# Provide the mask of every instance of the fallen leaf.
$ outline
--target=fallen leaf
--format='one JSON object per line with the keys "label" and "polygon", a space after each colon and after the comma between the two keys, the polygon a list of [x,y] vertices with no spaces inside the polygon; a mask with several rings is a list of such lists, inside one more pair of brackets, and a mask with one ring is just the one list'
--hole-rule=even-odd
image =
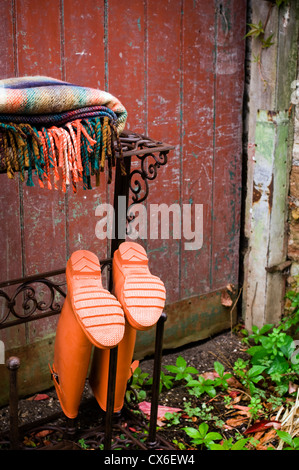
{"label": "fallen leaf", "polygon": [[233,376],[227,379],[227,382],[229,386],[234,388],[238,388],[242,390],[244,389],[243,385]]}
{"label": "fallen leaf", "polygon": [[223,291],[222,290],[221,297],[221,304],[226,307],[228,307],[232,306],[233,302],[227,290]]}
{"label": "fallen leaf", "polygon": [[45,394],[37,394],[33,396],[28,398],[27,401],[37,401],[49,399],[49,396]]}
{"label": "fallen leaf", "polygon": [[215,371],[213,372],[206,372],[200,375],[206,380],[214,380],[214,379],[219,377],[219,376]]}
{"label": "fallen leaf", "polygon": [[35,434],[35,437],[40,438],[44,437],[52,433],[54,431],[50,430],[44,430],[42,431],[41,431]]}
{"label": "fallen leaf", "polygon": [[264,431],[269,428],[272,427],[275,429],[280,429],[281,425],[281,423],[277,421],[263,420],[259,421],[258,421],[251,426],[246,430],[244,434],[255,433],[260,431]]}
{"label": "fallen leaf", "polygon": [[[157,416],[160,420],[164,418],[165,414],[165,413],[169,412],[170,413],[174,413],[184,411],[180,408],[170,407],[162,405],[159,405],[158,408]],[[151,403],[145,401],[138,404],[139,407],[142,412],[149,418],[150,417],[151,409]]]}
{"label": "fallen leaf", "polygon": [[38,401],[45,400],[49,399],[49,396],[46,394],[38,394],[34,397],[34,401]]}
{"label": "fallen leaf", "polygon": [[47,440],[46,440],[43,441],[44,446],[49,446],[53,444],[49,441]]}
{"label": "fallen leaf", "polygon": [[249,418],[247,417],[241,417],[237,418],[231,418],[226,421],[226,425],[231,427],[234,428],[241,425],[242,424]]}
{"label": "fallen leaf", "polygon": [[291,394],[295,392],[297,392],[299,386],[297,385],[299,384],[294,384],[293,382],[289,382],[288,393]]}
{"label": "fallen leaf", "polygon": [[265,435],[260,439],[260,443],[263,444],[264,444],[272,440],[273,439],[277,437],[276,429],[272,429],[265,433]]}
{"label": "fallen leaf", "polygon": [[248,406],[237,405],[233,405],[233,408],[243,411],[249,412],[250,410]]}
{"label": "fallen leaf", "polygon": [[258,450],[266,450],[270,447],[274,448],[273,445],[264,445],[266,444],[276,437],[276,433],[275,429],[272,429],[264,434],[264,436],[259,439],[259,443],[256,448]]}

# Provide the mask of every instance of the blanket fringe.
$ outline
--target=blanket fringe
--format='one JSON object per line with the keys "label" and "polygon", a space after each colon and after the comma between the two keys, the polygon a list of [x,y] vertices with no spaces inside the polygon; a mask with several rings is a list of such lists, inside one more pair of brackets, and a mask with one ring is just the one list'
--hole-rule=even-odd
{"label": "blanket fringe", "polygon": [[33,177],[33,170],[37,173],[39,186],[57,189],[59,180],[61,180],[61,188],[65,193],[68,186],[72,186],[73,192],[76,192],[78,183],[83,182],[83,189],[92,189],[91,182],[91,176],[95,175],[96,187],[100,185],[100,173],[105,171],[105,162],[108,166],[107,182],[112,183],[112,169],[116,164],[116,151],[120,159],[122,175],[126,173],[123,159],[121,143],[117,129],[114,123],[108,116],[78,119],[67,123],[63,126],[36,127],[27,123],[0,122],[0,171],[6,171],[8,178],[14,178],[15,172],[19,172],[21,181],[25,181],[25,171],[28,171],[26,186],[34,186]]}

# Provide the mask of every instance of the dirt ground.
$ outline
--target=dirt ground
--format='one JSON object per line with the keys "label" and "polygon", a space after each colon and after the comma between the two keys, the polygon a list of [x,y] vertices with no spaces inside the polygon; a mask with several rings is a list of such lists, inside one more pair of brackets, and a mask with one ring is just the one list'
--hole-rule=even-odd
{"label": "dirt ground", "polygon": [[[162,372],[169,374],[163,366],[175,364],[178,356],[183,356],[186,361],[188,366],[193,366],[201,373],[214,371],[214,362],[219,360],[225,367],[226,371],[231,371],[234,363],[239,357],[246,358],[245,348],[239,337],[228,330],[212,338],[174,350],[163,352],[162,363]],[[54,388],[47,390],[40,390],[38,394],[32,397],[26,397],[19,400],[19,424],[22,425],[35,421],[61,411],[60,405],[55,392]],[[160,395],[159,404],[172,407],[182,407],[185,401],[192,401],[185,387],[181,386],[175,386],[168,390],[163,390]],[[0,408],[0,434],[9,428],[9,407]],[[148,358],[140,362],[141,371],[148,373],[151,377],[153,366],[153,358]],[[175,430],[171,430],[164,428],[163,433],[164,437],[168,440],[175,438],[182,438],[183,433],[179,429]],[[86,385],[82,401],[90,399],[93,395],[87,383]],[[41,394],[48,397],[40,400]],[[193,406],[197,406],[193,398]]]}

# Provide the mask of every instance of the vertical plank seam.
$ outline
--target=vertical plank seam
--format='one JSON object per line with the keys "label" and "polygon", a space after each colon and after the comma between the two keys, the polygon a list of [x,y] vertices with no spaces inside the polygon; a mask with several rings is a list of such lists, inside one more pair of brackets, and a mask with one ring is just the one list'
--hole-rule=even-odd
{"label": "vertical plank seam", "polygon": [[[65,33],[64,10],[64,0],[60,0],[59,4],[60,30],[60,59],[61,63],[60,66],[61,72],[61,76],[62,80],[66,80],[65,57]],[[69,232],[69,203],[68,192],[66,192],[64,196],[65,218],[65,250],[66,262],[70,255]]]}
{"label": "vertical plank seam", "polygon": [[[109,58],[109,23],[108,25],[109,17],[109,0],[104,0],[104,17],[103,19],[104,39],[103,43],[104,47],[104,87],[105,91],[109,92],[109,62],[108,64]],[[106,248],[107,256],[110,257],[111,244],[107,236],[106,243]],[[107,203],[110,203],[110,193],[109,189],[110,189],[108,184],[106,184],[106,199]],[[107,181],[106,174],[107,170],[105,167],[105,181]]]}
{"label": "vertical plank seam", "polygon": [[148,34],[148,0],[144,0],[144,122],[145,134],[148,135],[148,39],[149,41]]}
{"label": "vertical plank seam", "polygon": [[105,91],[109,92],[109,66],[108,62],[109,58],[109,29],[108,25],[109,15],[109,0],[104,0],[104,77]]}
{"label": "vertical plank seam", "polygon": [[[148,0],[144,0],[144,125],[145,135],[148,135],[148,52],[149,45],[148,16]],[[148,237],[144,241],[145,248],[148,252]],[[144,203],[146,208],[148,209],[148,203],[146,199]],[[149,221],[147,221],[148,225],[149,227]],[[149,213],[147,209],[147,215]],[[130,198],[130,193],[129,196]]]}
{"label": "vertical plank seam", "polygon": [[14,69],[14,73],[16,77],[17,77],[19,73],[18,70],[18,61],[17,56],[18,58],[17,49],[17,45],[16,26],[16,0],[12,0],[11,5],[11,15],[12,19],[13,35],[13,53]]}
{"label": "vertical plank seam", "polygon": [[[182,185],[183,175],[183,146],[184,124],[184,0],[181,0],[180,23],[180,148],[179,152],[180,166],[180,178],[179,182],[180,186],[179,191],[180,203],[180,207],[182,210],[182,191],[183,183]],[[179,280],[179,298],[181,298],[182,290],[182,236],[179,242],[178,270]],[[182,221],[181,219],[181,234],[182,232]]]}
{"label": "vertical plank seam", "polygon": [[214,188],[215,180],[214,182],[215,174],[215,167],[216,145],[216,104],[217,82],[217,57],[218,49],[217,51],[218,39],[218,7],[217,0],[215,0],[215,6],[214,29],[214,75],[213,92],[214,96],[213,111],[213,142],[212,165],[212,174],[211,197],[211,235],[210,258],[210,290],[213,286],[213,276],[214,262],[213,257],[214,253],[213,248],[214,222]]}
{"label": "vertical plank seam", "polygon": [[[18,173],[19,206],[20,222],[21,251],[21,268],[22,276],[26,278],[26,260],[25,245],[24,222],[24,209],[23,186]],[[14,70],[15,76],[19,77],[18,54],[17,31],[17,11],[16,0],[12,0],[12,10],[13,32],[13,43],[14,65]],[[26,346],[29,342],[30,333],[29,328],[29,324],[25,322],[24,329],[24,342]]]}
{"label": "vertical plank seam", "polygon": [[61,65],[60,66],[61,72],[61,76],[62,80],[66,80],[65,59],[65,32],[64,11],[64,0],[60,0],[60,43],[61,47],[60,54]]}

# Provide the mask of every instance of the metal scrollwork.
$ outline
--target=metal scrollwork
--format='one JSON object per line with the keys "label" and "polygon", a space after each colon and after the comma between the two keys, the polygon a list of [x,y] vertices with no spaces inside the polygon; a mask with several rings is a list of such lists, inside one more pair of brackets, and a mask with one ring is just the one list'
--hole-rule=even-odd
{"label": "metal scrollwork", "polygon": [[[38,317],[40,313],[55,314],[60,312],[66,295],[62,287],[66,283],[57,284],[47,279],[38,279],[33,282],[29,281],[25,282],[18,286],[13,295],[9,296],[4,290],[0,290],[0,298],[4,299],[4,312],[0,319],[0,326],[6,322],[10,314],[18,320],[28,320],[28,318],[34,315],[34,319]],[[38,297],[41,293],[36,287],[41,284],[47,288],[46,292],[41,301]],[[58,293],[62,299],[62,302],[58,302],[57,297]]]}
{"label": "metal scrollwork", "polygon": [[[166,151],[162,151],[157,155],[153,153],[149,153],[145,155],[141,155],[136,157],[141,161],[140,169],[135,169],[130,173],[129,187],[132,194],[132,202],[128,210],[128,221],[132,220],[133,215],[130,215],[130,209],[136,204],[144,202],[147,198],[149,193],[149,186],[148,181],[152,181],[157,177],[158,169],[162,166],[167,164],[167,158],[168,150]],[[149,162],[149,158],[154,159]]]}

